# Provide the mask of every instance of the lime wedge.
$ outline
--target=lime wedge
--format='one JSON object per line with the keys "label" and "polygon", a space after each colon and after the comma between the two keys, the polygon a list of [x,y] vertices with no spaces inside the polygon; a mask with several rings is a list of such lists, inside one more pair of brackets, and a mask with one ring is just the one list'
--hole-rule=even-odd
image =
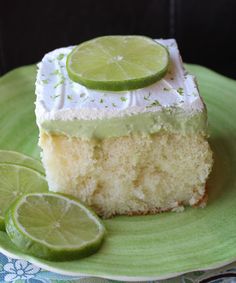
{"label": "lime wedge", "polygon": [[101,244],[105,233],[105,229],[100,219],[89,209],[82,204],[75,198],[60,194],[50,193],[35,193],[25,195],[18,200],[8,211],[6,215],[6,230],[10,238],[22,251],[45,259],[58,261],[65,260],[69,260],[82,257],[87,256],[97,251]]}
{"label": "lime wedge", "polygon": [[147,37],[141,36],[106,36],[93,39],[83,43],[74,48],[67,58],[67,69],[69,77],[74,81],[92,89],[112,91],[118,91],[136,89],[145,87],[161,79],[167,72],[169,61],[169,54],[167,49],[162,45]]}
{"label": "lime wedge", "polygon": [[45,174],[44,169],[41,162],[39,160],[33,159],[33,158],[18,152],[5,150],[0,150],[0,163],[15,164],[16,164],[30,168],[35,170],[44,175]]}
{"label": "lime wedge", "polygon": [[0,230],[4,230],[4,216],[6,211],[13,202],[20,196],[26,193],[35,192],[44,192],[48,191],[47,183],[44,176],[38,172],[29,168],[23,166],[11,164],[0,164]]}

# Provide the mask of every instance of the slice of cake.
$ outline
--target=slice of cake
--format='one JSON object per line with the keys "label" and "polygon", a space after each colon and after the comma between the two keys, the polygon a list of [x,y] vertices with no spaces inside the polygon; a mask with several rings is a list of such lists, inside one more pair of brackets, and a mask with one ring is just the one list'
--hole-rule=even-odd
{"label": "slice of cake", "polygon": [[71,80],[68,75],[66,67],[67,55],[72,51],[73,47],[60,48],[45,55],[38,67],[36,86],[36,113],[37,123],[40,131],[39,144],[42,149],[42,160],[45,168],[50,190],[74,195],[90,206],[101,216],[108,217],[118,214],[142,214],[153,213],[170,210],[182,210],[185,205],[193,206],[202,204],[206,197],[206,181],[213,163],[211,150],[207,141],[207,115],[206,108],[199,94],[195,78],[184,70],[180,55],[175,40],[155,40],[169,50],[170,62],[168,71],[162,79],[146,87],[134,90],[117,92],[93,90]]}

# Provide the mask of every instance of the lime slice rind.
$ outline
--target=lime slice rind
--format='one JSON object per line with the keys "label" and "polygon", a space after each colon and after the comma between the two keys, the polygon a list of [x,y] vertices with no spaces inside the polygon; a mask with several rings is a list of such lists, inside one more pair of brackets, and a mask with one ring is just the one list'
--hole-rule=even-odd
{"label": "lime slice rind", "polygon": [[[25,235],[33,240],[45,245],[49,247],[60,248],[60,246],[50,244],[45,241],[45,240],[43,241],[34,237],[29,234],[21,224],[17,221],[17,216],[19,215],[15,215],[15,223]],[[52,193],[48,193],[43,195],[51,195],[59,197],[64,198],[66,197],[70,199],[70,203],[71,205],[75,204],[82,208],[82,204],[77,200],[72,199],[72,197],[61,194]],[[23,196],[20,201],[19,200],[15,206],[14,210],[17,211],[19,206],[27,197],[32,195],[42,197],[42,194],[39,194],[36,193],[32,194],[28,194]],[[99,228],[100,227],[103,229],[101,225],[100,226],[100,221],[98,221],[98,217],[90,210],[90,218],[92,218],[95,222],[99,224]],[[69,248],[67,249],[74,248],[76,247],[72,245],[69,245],[65,247]],[[81,246],[85,246],[88,241],[84,241],[84,244]],[[96,240],[96,239],[97,238],[93,239]],[[99,236],[98,234],[98,236],[97,239]]]}
{"label": "lime slice rind", "polygon": [[[90,255],[97,251],[101,246],[105,232],[105,229],[101,221],[94,212],[73,197],[61,194],[49,193],[35,193],[25,195],[15,202],[6,213],[6,230],[10,238],[15,244],[18,247],[25,252],[34,256],[57,261],[75,259]],[[50,236],[50,245],[44,238],[48,236],[44,234],[44,229],[40,235],[41,226],[36,228],[37,224],[35,223],[34,231],[28,223],[27,224],[28,219],[23,212],[25,211],[30,212],[31,218],[35,218],[36,222],[40,216],[39,214],[35,215],[34,212],[34,208],[43,203],[52,209],[53,221],[46,220],[45,224],[46,230],[52,232]],[[63,204],[67,203],[72,211],[79,208],[82,213],[77,213],[71,219],[67,219],[56,214],[58,202],[61,206],[62,211],[64,208]],[[81,237],[86,231],[82,231],[80,225],[83,222],[88,224],[86,226],[82,226],[88,233],[92,239],[80,242]],[[59,230],[61,245],[55,244],[58,240],[57,235]],[[66,228],[63,226],[65,221],[72,224]],[[29,210],[29,203],[33,203],[32,211]],[[65,238],[68,243],[73,242],[77,244],[65,244]],[[91,236],[91,232],[95,229],[95,233]],[[39,236],[32,235],[32,231]],[[41,217],[44,217],[42,212]],[[60,226],[55,226],[56,223]]]}
{"label": "lime slice rind", "polygon": [[5,229],[5,224],[4,217],[0,216],[0,231],[4,231]]}
{"label": "lime slice rind", "polygon": [[68,55],[66,64],[69,77],[74,81],[79,83],[91,89],[110,91],[122,91],[142,88],[150,85],[161,79],[167,73],[169,64],[169,53],[166,47],[147,37],[141,36],[104,36],[83,43],[74,48],[70,54]]}
{"label": "lime slice rind", "polygon": [[14,151],[4,150],[0,150],[0,165],[1,163],[8,164],[13,164],[27,167],[28,168],[35,170],[43,175],[45,175],[45,172],[41,162],[27,155]]}
{"label": "lime slice rind", "polygon": [[[145,83],[138,80],[134,80],[112,81],[100,82],[98,87],[98,83],[93,81],[87,80],[84,79],[79,81],[77,80],[80,84],[85,86],[89,88],[90,89],[98,90],[111,91],[122,91],[140,89],[149,86],[153,84],[160,79],[166,74],[167,70],[167,69],[159,73],[158,76],[151,76],[147,79],[145,79]],[[76,81],[76,77],[73,78],[73,75],[70,76],[72,80]]]}
{"label": "lime slice rind", "polygon": [[0,230],[4,230],[5,226],[4,221],[4,216],[9,206],[11,206],[17,198],[26,193],[33,192],[48,192],[48,186],[45,177],[40,173],[30,168],[14,164],[4,163],[0,163]]}

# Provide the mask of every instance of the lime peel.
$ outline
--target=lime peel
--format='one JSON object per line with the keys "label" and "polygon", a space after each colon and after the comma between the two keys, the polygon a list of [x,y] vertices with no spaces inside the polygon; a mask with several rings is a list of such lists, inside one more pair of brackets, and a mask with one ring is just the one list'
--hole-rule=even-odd
{"label": "lime peel", "polygon": [[67,57],[67,61],[66,65],[69,77],[74,81],[92,89],[111,91],[122,91],[142,88],[152,84],[161,79],[167,72],[169,64],[169,53],[166,47],[145,36],[103,36],[85,42],[75,47]]}
{"label": "lime peel", "polygon": [[[6,214],[6,230],[10,238],[20,249],[29,254],[49,260],[53,260],[58,261],[75,259],[90,255],[98,250],[102,244],[105,233],[105,229],[101,221],[92,210],[87,207],[75,198],[64,194],[48,193],[34,193],[25,195],[17,200],[9,209]],[[52,214],[45,220],[45,213],[50,209]],[[70,209],[64,214],[61,214],[66,206]],[[45,229],[52,232],[48,233],[49,237],[45,233]],[[45,223],[41,226],[37,223]],[[31,223],[29,223],[29,218],[29,214]],[[86,235],[87,239],[84,238]]]}
{"label": "lime peel", "polygon": [[45,175],[44,169],[41,162],[40,161],[29,156],[16,151],[6,150],[0,150],[0,163],[20,165],[34,170],[37,171],[43,175]]}
{"label": "lime peel", "polygon": [[48,186],[45,177],[39,172],[27,167],[15,164],[4,163],[0,163],[0,223],[0,230],[4,230],[5,226],[4,221],[4,215],[6,211],[13,202],[20,196],[27,193],[38,192],[48,192]]}

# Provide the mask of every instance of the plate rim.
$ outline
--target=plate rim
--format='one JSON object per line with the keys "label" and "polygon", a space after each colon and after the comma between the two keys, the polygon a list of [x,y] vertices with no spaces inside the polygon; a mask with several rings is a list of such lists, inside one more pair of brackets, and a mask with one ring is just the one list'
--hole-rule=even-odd
{"label": "plate rim", "polygon": [[[39,267],[49,271],[57,273],[63,275],[71,276],[92,277],[97,277],[106,279],[126,281],[129,282],[137,281],[160,280],[168,279],[188,273],[198,271],[203,271],[210,270],[222,267],[227,265],[236,261],[236,256],[230,260],[218,262],[207,266],[207,267],[192,269],[174,273],[170,273],[159,276],[153,276],[149,277],[145,276],[128,276],[114,275],[100,274],[96,271],[91,273],[83,273],[77,272],[67,271],[63,269],[55,267],[51,267],[51,266],[45,263],[40,262],[36,257],[32,257],[26,254],[22,254],[22,256],[17,255],[8,251],[0,246],[0,252],[3,254],[12,258],[25,260]],[[200,68],[204,72],[210,72],[213,76],[217,76],[222,79],[226,80],[230,83],[236,87],[236,80],[229,78],[224,75],[218,73],[206,67],[200,65],[194,64],[184,64],[187,70],[191,69],[191,74],[195,68]],[[0,76],[0,85],[5,76],[11,75],[14,71],[18,71],[22,69],[32,67],[36,67],[36,64],[30,64],[32,65],[21,66],[12,70],[8,72],[2,76]]]}
{"label": "plate rim", "polygon": [[27,261],[32,264],[50,272],[51,272],[66,276],[75,276],[87,278],[90,277],[94,277],[111,280],[115,280],[129,282],[136,282],[138,281],[142,282],[160,280],[164,280],[174,278],[188,273],[200,271],[205,271],[212,270],[226,266],[236,261],[236,257],[228,261],[220,262],[212,265],[205,268],[200,268],[192,269],[185,271],[167,274],[166,274],[159,276],[150,276],[152,277],[145,276],[141,276],[137,277],[133,276],[126,276],[114,275],[100,274],[88,273],[72,272],[68,271],[68,272],[63,269],[57,269],[56,267],[52,267],[37,260],[37,259],[38,258],[29,256],[29,259],[27,254],[24,254],[23,257],[15,255],[15,254],[10,252],[6,250],[0,246],[0,252],[6,256],[14,259],[18,259]]}

